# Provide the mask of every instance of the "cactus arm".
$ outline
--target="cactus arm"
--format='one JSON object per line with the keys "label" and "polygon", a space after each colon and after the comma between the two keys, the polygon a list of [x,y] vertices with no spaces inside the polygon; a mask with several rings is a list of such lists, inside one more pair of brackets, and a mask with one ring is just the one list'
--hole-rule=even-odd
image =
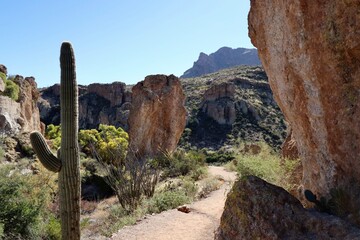
{"label": "cactus arm", "polygon": [[54,172],[59,172],[61,168],[62,165],[61,160],[54,156],[47,144],[43,136],[39,132],[35,131],[30,134],[30,138],[31,144],[34,150],[40,161],[44,166],[47,169]]}

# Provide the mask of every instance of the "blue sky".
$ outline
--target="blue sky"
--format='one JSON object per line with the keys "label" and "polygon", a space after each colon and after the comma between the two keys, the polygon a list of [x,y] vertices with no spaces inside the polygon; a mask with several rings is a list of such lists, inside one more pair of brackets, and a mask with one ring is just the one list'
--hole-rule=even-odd
{"label": "blue sky", "polygon": [[60,1],[38,0],[25,1],[15,0],[2,0],[1,5],[1,14],[0,63],[7,66],[9,74],[16,74],[35,77],[39,87],[49,86],[59,82],[59,54],[61,42],[66,41],[72,42],[75,51],[78,83],[85,85],[96,82],[101,83],[109,83],[115,81],[120,81],[130,84],[143,80],[145,76],[152,74],[174,74],[179,76],[193,64],[200,52],[211,53],[224,46],[236,48],[241,47],[252,48],[247,32],[247,16],[249,9],[249,1],[239,0],[145,0],[141,1],[127,0],[64,0]]}

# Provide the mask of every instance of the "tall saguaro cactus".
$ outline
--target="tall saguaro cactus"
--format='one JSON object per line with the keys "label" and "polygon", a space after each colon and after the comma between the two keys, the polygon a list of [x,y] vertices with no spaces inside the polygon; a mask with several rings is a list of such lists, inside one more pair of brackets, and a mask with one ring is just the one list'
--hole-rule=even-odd
{"label": "tall saguaro cactus", "polygon": [[59,185],[60,207],[61,219],[62,239],[80,239],[80,181],[79,158],[78,135],[78,89],[76,81],[75,62],[74,53],[70,43],[64,42],[61,47],[60,61],[61,69],[60,107],[61,109],[61,147],[56,157],[52,154],[43,137],[39,132],[33,132],[30,136],[32,146],[39,159],[46,168],[51,171],[59,172]]}

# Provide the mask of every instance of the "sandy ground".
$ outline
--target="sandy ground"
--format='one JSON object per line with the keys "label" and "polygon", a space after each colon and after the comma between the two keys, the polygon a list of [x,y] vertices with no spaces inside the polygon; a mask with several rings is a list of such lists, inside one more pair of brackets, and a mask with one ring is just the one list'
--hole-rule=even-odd
{"label": "sandy ground", "polygon": [[225,180],[225,184],[222,185],[220,189],[213,192],[206,198],[189,205],[191,212],[186,214],[175,209],[163,212],[159,214],[147,217],[139,222],[135,225],[125,227],[111,237],[114,240],[207,240],[214,239],[214,234],[219,225],[220,219],[225,202],[226,196],[231,187],[231,183],[235,181],[236,177],[235,173],[225,171],[223,167],[209,166],[209,173],[213,175],[219,175]]}

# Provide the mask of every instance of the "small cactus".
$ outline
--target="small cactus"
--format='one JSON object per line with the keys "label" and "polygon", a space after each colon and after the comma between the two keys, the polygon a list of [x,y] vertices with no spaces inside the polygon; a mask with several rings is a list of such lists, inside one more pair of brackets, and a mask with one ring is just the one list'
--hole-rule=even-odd
{"label": "small cactus", "polygon": [[79,167],[80,163],[78,140],[78,89],[76,81],[75,64],[75,60],[73,50],[70,43],[64,42],[61,47],[60,59],[61,71],[60,103],[61,113],[61,148],[58,152],[58,157],[54,156],[47,145],[42,135],[38,132],[31,133],[30,137],[31,143],[41,163],[50,171],[59,172],[59,187],[60,207],[62,238],[64,240],[80,239],[80,172]]}

